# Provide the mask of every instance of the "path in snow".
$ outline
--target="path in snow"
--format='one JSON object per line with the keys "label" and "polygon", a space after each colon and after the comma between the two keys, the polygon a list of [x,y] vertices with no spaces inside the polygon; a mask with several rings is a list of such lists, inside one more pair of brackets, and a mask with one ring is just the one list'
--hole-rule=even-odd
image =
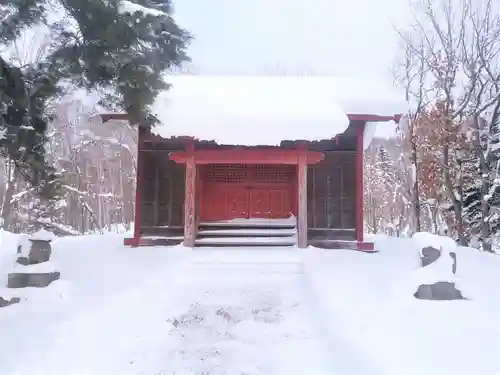
{"label": "path in snow", "polygon": [[[54,346],[48,349],[43,362],[36,365],[37,374],[63,375],[107,375],[111,374],[130,375],[223,375],[300,375],[346,374],[352,372],[334,371],[339,368],[346,369],[345,358],[339,358],[337,347],[344,346],[344,341],[327,338],[316,321],[322,318],[311,305],[311,298],[304,287],[303,268],[301,252],[291,250],[259,251],[212,251],[191,251],[190,260],[173,275],[157,275],[141,287],[112,299],[104,306],[63,323],[54,333]],[[346,354],[345,347],[341,355],[356,358],[355,350]],[[31,374],[32,367],[23,369],[18,374]]]}
{"label": "path in snow", "polygon": [[178,312],[168,319],[171,327],[165,341],[167,352],[164,374],[267,374],[272,375],[289,374],[327,374],[322,348],[313,327],[301,291],[301,263],[296,260],[278,260],[266,262],[239,260],[237,256],[232,262],[221,262],[206,260],[194,260],[190,267],[189,275],[195,275],[182,281],[182,292],[187,298],[181,298]]}

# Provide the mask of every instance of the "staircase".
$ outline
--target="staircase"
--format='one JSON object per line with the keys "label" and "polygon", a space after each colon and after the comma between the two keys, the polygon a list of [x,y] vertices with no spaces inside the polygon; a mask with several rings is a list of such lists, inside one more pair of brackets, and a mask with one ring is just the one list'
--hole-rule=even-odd
{"label": "staircase", "polygon": [[260,247],[291,247],[296,245],[296,219],[294,217],[287,219],[236,219],[227,221],[209,222],[203,222],[199,224],[195,246],[198,247]]}

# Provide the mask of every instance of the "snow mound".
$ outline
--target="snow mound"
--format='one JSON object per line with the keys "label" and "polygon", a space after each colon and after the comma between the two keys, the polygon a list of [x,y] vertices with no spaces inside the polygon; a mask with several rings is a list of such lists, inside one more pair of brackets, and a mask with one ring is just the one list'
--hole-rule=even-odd
{"label": "snow mound", "polygon": [[448,374],[461,375],[479,374],[484,375],[498,375],[498,349],[500,342],[500,294],[496,291],[500,281],[500,257],[492,254],[481,253],[469,248],[456,247],[458,262],[456,278],[460,281],[460,289],[470,301],[423,301],[413,297],[415,282],[414,274],[421,268],[418,253],[420,246],[439,245],[452,251],[452,240],[423,233],[413,238],[392,238],[384,235],[374,236],[378,254],[366,254],[349,251],[308,251],[305,269],[308,281],[316,289],[331,329],[345,336],[350,344],[358,348],[358,355],[372,361],[374,374],[436,375]]}
{"label": "snow mound", "polygon": [[[17,251],[21,235],[5,231],[2,229],[0,229],[0,288],[7,284],[7,274],[15,263],[18,256]],[[0,294],[0,296],[6,298],[4,294]]]}
{"label": "snow mound", "polygon": [[436,235],[430,233],[424,232],[417,232],[412,237],[412,241],[421,249],[425,247],[432,247],[437,249],[441,249],[442,253],[447,255],[451,252],[456,251],[457,245],[455,241],[449,237]]}
{"label": "snow mound", "polygon": [[43,229],[40,230],[34,233],[29,236],[29,239],[33,240],[52,241],[56,239],[57,238],[53,233]]}
{"label": "snow mound", "polygon": [[29,240],[29,236],[25,234],[20,234],[18,238],[17,247],[18,256],[24,257],[28,257],[31,246],[31,241]]}
{"label": "snow mound", "polygon": [[[9,299],[16,296],[22,300],[19,304],[0,309],[0,373],[25,375],[36,374],[83,374],[85,369],[69,363],[70,370],[65,372],[57,361],[47,373],[40,367],[51,353],[58,358],[77,358],[82,349],[88,354],[94,347],[99,347],[100,353],[93,352],[97,356],[85,359],[95,367],[93,374],[103,374],[103,361],[115,357],[108,351],[120,346],[120,331],[127,331],[124,326],[130,326],[129,331],[133,333],[137,324],[148,325],[150,320],[148,316],[160,295],[169,296],[173,291],[169,286],[168,280],[174,276],[184,255],[190,253],[182,248],[170,248],[162,247],[133,249],[123,246],[124,235],[113,234],[61,237],[52,243],[51,261],[29,266],[15,266],[19,237],[30,237],[0,231],[1,250],[0,255],[0,269],[1,275],[0,296]],[[62,275],[61,279],[42,289],[36,288],[6,289],[7,273],[14,271],[42,272],[59,271]],[[75,342],[74,330],[68,337],[69,341],[62,346],[57,346],[67,337],[63,335],[67,328],[80,324],[75,329],[91,341]],[[122,358],[125,363],[122,374],[128,373],[129,362]],[[157,286],[149,290],[147,284],[153,281]],[[155,311],[155,315],[161,315],[163,311]],[[141,307],[136,304],[141,297]],[[117,348],[116,355],[123,353]],[[134,315],[138,310],[143,315]],[[129,343],[135,343],[133,336]],[[120,301],[117,305],[110,301]],[[100,340],[102,345],[95,344]]]}
{"label": "snow mound", "polygon": [[457,251],[457,244],[451,238],[432,234],[424,232],[420,232],[413,235],[412,240],[419,249],[419,256],[422,256],[422,249],[426,247],[431,247],[441,251],[441,256],[434,262],[424,267],[420,267],[411,273],[408,278],[407,282],[411,285],[410,290],[416,291],[420,285],[431,284],[442,281],[456,283],[460,290],[459,281],[456,275],[452,272],[454,261],[450,253]]}

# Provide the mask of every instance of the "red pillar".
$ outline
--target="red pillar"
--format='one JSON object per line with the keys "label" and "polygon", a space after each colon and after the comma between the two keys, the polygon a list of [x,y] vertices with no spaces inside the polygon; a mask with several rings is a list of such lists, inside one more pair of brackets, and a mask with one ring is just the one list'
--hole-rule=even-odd
{"label": "red pillar", "polygon": [[185,193],[184,216],[184,246],[189,247],[194,247],[196,236],[196,219],[195,206],[196,180],[196,165],[194,153],[194,143],[190,143],[187,150],[188,156],[186,162]]}
{"label": "red pillar", "polygon": [[307,166],[308,168],[307,159],[307,154],[306,149],[302,148],[298,150],[298,181],[297,185],[298,193],[298,216],[297,220],[298,228],[297,234],[298,238],[297,240],[297,244],[299,248],[307,248],[308,243],[307,232],[308,231],[307,224]]}
{"label": "red pillar", "polygon": [[363,208],[364,195],[363,180],[363,169],[364,165],[363,160],[363,143],[365,123],[359,124],[357,128],[356,162],[356,239],[358,243],[363,243],[364,231]]}
{"label": "red pillar", "polygon": [[135,206],[134,230],[134,234],[132,240],[128,243],[124,243],[134,246],[139,246],[140,242],[141,216],[141,192],[143,183],[142,179],[144,164],[143,155],[143,149],[145,134],[145,130],[142,126],[138,126],[138,137],[137,156],[136,179]]}

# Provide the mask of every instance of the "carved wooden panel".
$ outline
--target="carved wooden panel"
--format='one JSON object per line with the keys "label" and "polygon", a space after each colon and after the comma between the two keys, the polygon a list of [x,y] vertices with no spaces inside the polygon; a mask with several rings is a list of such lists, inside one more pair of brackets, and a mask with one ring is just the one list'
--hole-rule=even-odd
{"label": "carved wooden panel", "polygon": [[206,221],[229,220],[235,218],[281,218],[288,217],[294,210],[294,191],[296,170],[296,166],[259,164],[255,165],[241,164],[219,164],[215,165],[202,165],[200,170],[202,182],[201,196],[198,204],[200,208],[200,219]]}
{"label": "carved wooden panel", "polygon": [[293,211],[292,202],[293,204],[293,193],[292,189],[280,188],[258,188],[249,190],[248,203],[249,207],[248,218],[288,218]]}

